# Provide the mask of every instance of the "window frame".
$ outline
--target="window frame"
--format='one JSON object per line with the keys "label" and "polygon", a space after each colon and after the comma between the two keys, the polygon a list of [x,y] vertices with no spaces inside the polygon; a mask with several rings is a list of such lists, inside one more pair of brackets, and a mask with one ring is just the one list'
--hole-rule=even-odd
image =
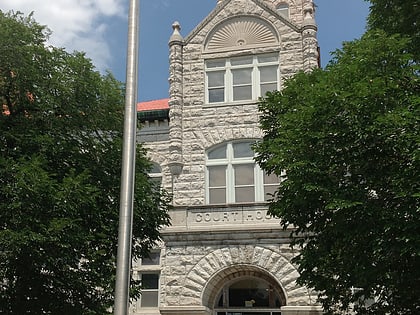
{"label": "window frame", "polygon": [[150,257],[142,258],[138,262],[137,279],[142,281],[143,275],[147,274],[148,275],[157,275],[157,288],[151,288],[147,289],[141,288],[142,292],[151,293],[156,293],[156,305],[152,306],[144,306],[144,296],[141,294],[139,298],[138,298],[136,302],[137,308],[144,309],[144,308],[149,309],[158,309],[160,302],[160,295],[161,281],[160,277],[161,271],[161,249],[153,249],[150,253]]}
{"label": "window frame", "polygon": [[[152,308],[154,309],[159,308],[160,298],[160,271],[140,271],[139,276],[140,280],[143,286],[143,276],[146,275],[155,275],[157,278],[157,287],[155,288],[142,288],[141,291],[142,292],[139,299],[138,303],[140,308]],[[147,306],[143,303],[146,303],[144,299],[143,293],[146,293],[155,295],[156,303],[155,305],[147,305]]]}
{"label": "window frame", "polygon": [[162,187],[162,183],[163,175],[161,166],[158,163],[152,162],[152,166],[148,174],[149,179],[156,183],[159,187]]}
{"label": "window frame", "polygon": [[[238,103],[250,101],[255,101],[262,96],[261,89],[262,85],[268,83],[261,80],[260,68],[275,67],[276,81],[271,81],[272,84],[276,84],[276,90],[279,90],[280,79],[279,66],[279,52],[269,53],[221,58],[205,60],[205,104],[212,105],[227,103]],[[251,69],[251,82],[243,83],[234,83],[234,74],[247,69]],[[245,87],[250,86],[250,98],[245,98],[235,99],[235,88]],[[216,73],[218,72],[223,74],[223,85],[218,85],[211,82],[210,75],[212,73]],[[210,92],[212,90],[222,90],[223,96],[221,102],[219,94],[217,100],[213,101],[212,102]],[[262,61],[263,57],[273,58],[273,60]],[[241,60],[245,60],[250,59],[250,63],[240,63]]]}
{"label": "window frame", "polygon": [[[241,140],[229,141],[210,148],[206,151],[206,172],[205,176],[206,180],[205,191],[205,202],[209,205],[241,203],[250,203],[267,202],[268,199],[265,192],[267,187],[275,185],[276,184],[264,182],[266,174],[255,161],[255,153],[253,152],[252,156],[244,157],[234,157],[234,146],[243,143],[243,144],[248,143],[251,145],[257,140],[247,139]],[[235,166],[240,166],[242,165],[252,165],[253,171],[253,183],[243,185],[235,183]],[[225,166],[225,185],[215,186],[210,186],[210,168],[216,166]],[[238,200],[237,193],[237,188],[246,187],[251,187],[252,185],[254,192],[253,200],[246,200],[244,201]],[[211,202],[211,189],[225,188],[225,194],[224,201],[220,202]],[[225,158],[209,158],[209,155],[216,150],[219,150],[225,146]],[[280,177],[277,186],[280,185]]]}

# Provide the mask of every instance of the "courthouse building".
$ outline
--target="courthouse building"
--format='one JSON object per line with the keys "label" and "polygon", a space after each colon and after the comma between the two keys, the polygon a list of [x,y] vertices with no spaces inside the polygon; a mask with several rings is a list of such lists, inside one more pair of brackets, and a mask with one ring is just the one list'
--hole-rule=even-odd
{"label": "courthouse building", "polygon": [[267,215],[269,194],[279,186],[279,178],[265,174],[255,162],[251,145],[263,136],[259,127],[258,98],[268,91],[281,89],[285,80],[299,71],[309,71],[318,66],[317,28],[314,17],[314,5],[311,0],[215,0],[214,9],[191,33],[183,37],[178,22],[173,23],[173,33],[169,40],[169,98],[138,104],[138,117],[142,125],[138,132],[138,140],[147,147],[154,166],[151,176],[161,182],[162,187],[173,193],[172,225],[162,230],[162,244],[149,258],[133,263],[134,276],[142,279],[144,286],[142,297],[131,305],[131,314],[194,315],[298,315],[322,314],[321,308],[316,303],[316,293],[295,283],[298,277],[297,267],[290,261],[298,253],[289,247],[289,231],[283,231],[278,220]]}

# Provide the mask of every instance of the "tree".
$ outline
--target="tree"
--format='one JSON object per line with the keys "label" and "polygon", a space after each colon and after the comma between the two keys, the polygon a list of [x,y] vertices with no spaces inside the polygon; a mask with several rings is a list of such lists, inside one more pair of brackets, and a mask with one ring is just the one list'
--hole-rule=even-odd
{"label": "tree", "polygon": [[[18,13],[4,13],[0,12],[0,103],[2,107],[0,120],[0,313],[8,314],[106,314],[112,305],[115,275],[115,262],[118,233],[118,226],[124,94],[123,87],[111,74],[100,75],[89,60],[80,52],[68,53],[62,49],[46,46],[49,30],[40,25],[30,16],[26,17]],[[139,145],[137,153],[132,257],[145,256],[159,238],[159,228],[169,224],[169,197],[147,175],[151,165],[144,148]],[[132,281],[133,296],[139,296],[139,282]]]}
{"label": "tree", "polygon": [[415,60],[419,61],[420,55],[420,27],[419,23],[420,19],[420,3],[416,0],[368,0],[371,4],[368,22],[370,29],[381,29],[390,34],[399,34],[410,39],[410,43],[407,48],[412,53]]}
{"label": "tree", "polygon": [[319,300],[328,314],[338,314],[354,308],[357,314],[416,314],[420,312],[418,289],[420,285],[420,267],[419,150],[419,109],[420,99],[419,68],[408,51],[409,39],[379,31],[371,30],[360,39],[344,44],[343,49],[335,52],[334,59],[325,70],[317,69],[310,73],[301,73],[287,81],[282,91],[270,93],[260,102],[261,124],[264,134],[262,141],[256,146],[257,160],[264,170],[283,176],[283,180],[270,205],[269,213],[281,218],[283,227],[293,227],[292,244],[301,248],[300,254],[294,259],[300,273],[299,283],[319,291]]}

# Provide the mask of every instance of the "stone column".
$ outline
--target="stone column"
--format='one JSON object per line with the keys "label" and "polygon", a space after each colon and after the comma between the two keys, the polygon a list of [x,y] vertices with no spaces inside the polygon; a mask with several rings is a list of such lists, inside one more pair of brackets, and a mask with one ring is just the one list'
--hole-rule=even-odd
{"label": "stone column", "polygon": [[317,28],[314,16],[314,5],[312,0],[306,0],[306,3],[304,5],[303,12],[304,18],[302,28],[303,52],[303,59],[304,57],[303,65],[303,69],[305,72],[310,71],[315,68],[319,66],[319,59],[317,35]]}
{"label": "stone column", "polygon": [[179,176],[182,171],[183,162],[182,153],[182,121],[183,99],[183,70],[182,68],[183,56],[182,52],[183,48],[183,38],[180,33],[180,25],[178,22],[174,22],[173,26],[173,33],[169,41],[169,120],[169,135],[170,139],[169,150],[169,167],[172,174],[172,178],[175,176]]}

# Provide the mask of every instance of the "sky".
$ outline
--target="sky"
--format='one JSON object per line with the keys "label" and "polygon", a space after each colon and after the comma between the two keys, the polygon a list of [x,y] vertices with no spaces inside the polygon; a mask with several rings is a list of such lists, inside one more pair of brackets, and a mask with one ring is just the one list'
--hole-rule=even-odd
{"label": "sky", "polygon": [[[71,52],[75,50],[85,52],[100,72],[110,71],[120,81],[125,81],[126,69],[128,8],[130,0],[0,0],[0,10],[6,12],[11,10],[22,12],[26,15],[33,12],[35,20],[51,29],[52,33],[49,43],[57,47],[62,47]],[[217,0],[140,0],[139,66],[138,93],[139,101],[144,101],[164,98],[168,97],[168,40],[172,33],[172,23],[177,20],[181,26],[181,33],[184,38],[216,7]],[[343,41],[349,41],[360,37],[365,30],[366,20],[369,9],[369,3],[363,0],[316,0],[316,19],[318,26],[318,39],[321,50],[321,61],[323,68],[331,58],[330,52],[340,48]]]}

